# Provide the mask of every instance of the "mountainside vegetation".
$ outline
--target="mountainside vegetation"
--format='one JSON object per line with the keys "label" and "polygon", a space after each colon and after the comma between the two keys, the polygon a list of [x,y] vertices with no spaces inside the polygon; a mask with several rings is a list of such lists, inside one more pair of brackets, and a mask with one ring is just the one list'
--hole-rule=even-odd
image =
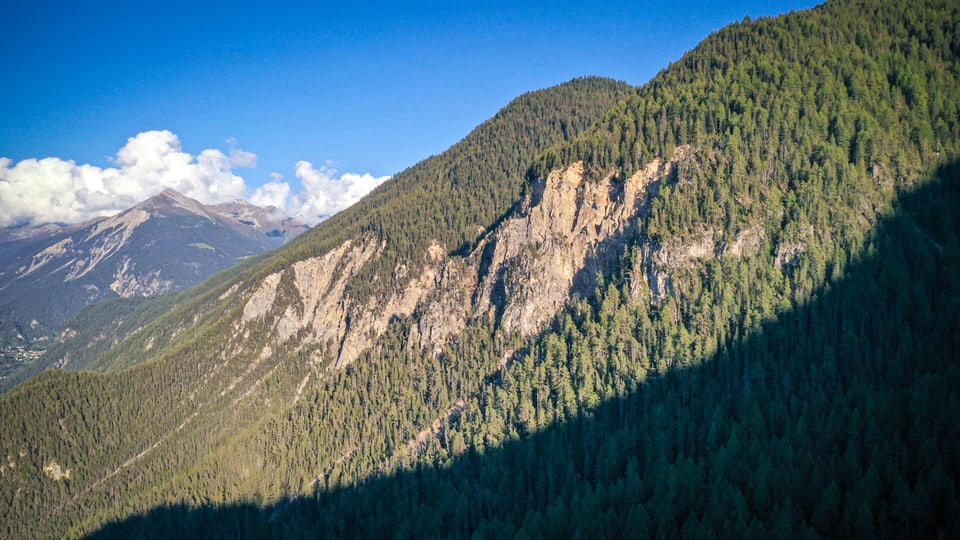
{"label": "mountainside vegetation", "polygon": [[[209,332],[224,332],[224,324],[231,324],[226,306],[240,300],[223,296],[262,279],[265,275],[307,258],[324,255],[346,241],[371,234],[386,246],[375,267],[364,269],[364,273],[349,277],[356,297],[382,296],[397,281],[389,276],[400,264],[409,265],[413,274],[431,240],[464,251],[486,228],[509,211],[525,186],[523,175],[532,160],[546,148],[571,139],[592,126],[604,113],[635,90],[621,82],[591,76],[519,97],[447,151],[406,169],[355,204],[298,237],[257,267],[231,270],[236,279],[219,276],[188,292],[168,315],[151,322],[150,328],[129,340],[133,333],[127,326],[106,335],[121,344],[97,360],[88,360],[85,366],[104,372],[124,368],[155,357],[158,350],[145,344],[150,340],[171,350],[194,334],[179,332],[185,324],[206,325]],[[57,358],[73,349],[69,347],[54,351]]]}
{"label": "mountainside vegetation", "polygon": [[[470,404],[446,418],[435,434],[400,468],[348,482],[336,466],[305,494],[290,490],[280,500],[264,506],[258,495],[225,505],[205,501],[169,502],[142,515],[108,525],[90,538],[147,535],[284,538],[295,537],[704,537],[777,538],[796,537],[955,537],[960,531],[955,445],[960,435],[960,368],[960,301],[960,219],[951,208],[960,203],[960,164],[954,162],[930,185],[906,195],[866,240],[869,247],[843,274],[799,308],[759,322],[749,335],[726,337],[704,360],[682,370],[658,364],[672,359],[647,353],[688,352],[684,325],[658,334],[660,318],[643,302],[626,302],[630,284],[614,278],[590,301],[580,301],[560,325],[513,365],[492,375]],[[308,431],[329,410],[305,405],[283,424]],[[749,285],[752,275],[733,272],[723,286],[707,286],[711,296]],[[285,430],[273,430],[271,436],[292,436]],[[268,435],[257,444],[270,445]]]}
{"label": "mountainside vegetation", "polygon": [[[114,504],[118,493],[89,488],[107,483],[133,485],[126,475],[131,464],[178,474],[163,462],[151,462],[161,453],[152,451],[154,443],[186,443],[192,456],[216,459],[208,453],[283,411],[304,375],[313,369],[307,359],[309,351],[277,348],[274,355],[281,363],[269,365],[255,354],[271,339],[267,331],[257,332],[246,341],[244,350],[228,357],[222,340],[229,332],[242,301],[233,292],[260,278],[268,269],[288,266],[294,261],[322,254],[337,244],[372,230],[386,229],[382,222],[428,200],[438,201],[440,194],[453,192],[443,204],[464,205],[480,200],[500,204],[478,218],[489,224],[508,211],[524,184],[523,169],[542,149],[578,135],[632,90],[625,84],[606,79],[588,78],[521,96],[447,152],[400,174],[357,204],[291,242],[258,267],[248,262],[177,296],[174,306],[167,297],[146,301],[129,314],[130,303],[91,308],[81,324],[81,351],[65,342],[50,352],[52,358],[70,357],[85,367],[108,372],[146,364],[107,378],[79,372],[76,379],[62,379],[60,373],[46,372],[3,396],[11,413],[2,438],[14,464],[26,441],[29,448],[47,448],[58,455],[65,451],[84,463],[83,472],[67,463],[62,468],[73,471],[69,482],[84,488],[45,484],[48,478],[28,472],[21,461],[19,477],[36,489],[38,499],[59,500],[65,506],[50,517],[51,530],[63,532],[65,524],[85,516],[80,531],[123,509],[103,509]],[[275,406],[265,410],[259,390],[254,399],[242,399],[240,389],[251,383],[273,396]],[[68,439],[35,439],[38,432],[62,425],[70,427]],[[35,401],[49,392],[56,396],[58,411],[24,405]],[[456,177],[456,186],[439,186],[445,179],[421,173],[426,168]],[[87,323],[94,319],[119,322],[106,325],[107,342]],[[393,184],[400,184],[405,194],[399,199],[379,195]],[[413,241],[426,245],[431,230],[422,227]],[[94,358],[90,353],[115,340],[121,342]],[[389,253],[398,258],[407,246],[390,243]],[[14,537],[28,534],[26,529],[10,528]],[[16,507],[27,502],[10,494],[10,500]],[[417,262],[421,252],[405,255],[410,262]],[[18,482],[3,485],[14,490],[26,486]],[[46,464],[36,463],[31,472],[40,472]],[[422,182],[435,188],[413,190]],[[170,310],[161,317],[150,316],[166,308]],[[149,405],[134,396],[150,396]],[[259,385],[270,374],[269,388]],[[421,213],[413,219],[438,218]],[[94,427],[98,422],[109,422],[111,426]],[[164,454],[178,454],[181,450],[164,450]],[[74,400],[82,393],[84,405]],[[82,508],[74,498],[85,498]],[[489,153],[498,159],[480,159]],[[194,446],[203,439],[202,451]],[[10,519],[11,525],[27,523]],[[131,399],[139,403],[129,410]],[[456,242],[466,233],[459,230]],[[70,419],[60,416],[69,410]]]}
{"label": "mountainside vegetation", "polygon": [[[48,371],[0,396],[0,534],[11,538],[59,536],[418,537],[426,536],[745,537],[955,537],[960,535],[960,364],[960,7],[953,2],[834,1],[816,9],[724,27],[638,90],[602,79],[583,79],[519,98],[448,151],[402,173],[354,206],[263,260],[188,292],[167,314],[144,323],[92,362],[107,374]],[[582,163],[587,183],[624,182],[656,160],[669,160],[670,173],[648,187],[636,225],[605,243],[617,256],[598,270],[593,294],[575,295],[550,325],[531,337],[500,328],[502,310],[472,318],[444,345],[423,345],[416,339],[427,303],[369,330],[372,345],[342,367],[328,344],[305,340],[303,328],[280,340],[285,312],[298,314],[306,304],[291,268],[306,260],[371,244],[380,254],[349,277],[346,261],[331,269],[346,284],[342,304],[371,304],[405,285],[404,275],[431,269],[424,253],[439,245],[449,269],[486,260],[488,241],[503,221],[538,197],[542,179]],[[248,316],[269,279],[276,298]]]}
{"label": "mountainside vegetation", "polygon": [[466,254],[490,226],[507,214],[518,200],[524,187],[524,175],[535,158],[548,148],[573,139],[588,129],[610,108],[633,93],[633,89],[624,83],[596,77],[584,77],[551,89],[528,93],[518,98],[441,155],[423,161],[404,171],[346,210],[332,217],[323,234],[307,235],[260,270],[264,273],[288,266],[291,262],[324,253],[348,240],[369,233],[385,244],[385,251],[375,264],[349,281],[355,297],[385,293],[385,289],[398,285],[392,277],[397,264],[412,263],[433,241],[453,253]]}

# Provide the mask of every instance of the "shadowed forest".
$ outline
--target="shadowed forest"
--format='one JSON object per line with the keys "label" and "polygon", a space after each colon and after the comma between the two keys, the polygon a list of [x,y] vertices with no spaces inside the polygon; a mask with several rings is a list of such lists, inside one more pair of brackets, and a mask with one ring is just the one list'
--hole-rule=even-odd
{"label": "shadowed forest", "polygon": [[[424,465],[264,506],[255,502],[218,506],[168,506],[106,526],[89,538],[142,537],[282,538],[301,537],[627,537],[750,538],[789,537],[926,538],[959,536],[960,427],[960,218],[960,166],[954,163],[937,171],[937,178],[918,191],[902,196],[894,214],[880,223],[860,260],[850,262],[847,273],[816,292],[809,303],[760,326],[759,331],[721,349],[703,364],[652,378],[625,396],[604,401],[595,409],[481,452],[470,450],[444,463]],[[567,338],[603,317],[603,300],[617,289],[611,284],[573,326],[554,333]]]}

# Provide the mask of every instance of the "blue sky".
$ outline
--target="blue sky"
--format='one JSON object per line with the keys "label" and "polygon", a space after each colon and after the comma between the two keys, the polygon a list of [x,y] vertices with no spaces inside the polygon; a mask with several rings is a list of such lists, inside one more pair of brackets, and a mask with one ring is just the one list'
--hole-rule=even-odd
{"label": "blue sky", "polygon": [[[248,197],[260,184],[286,182],[293,194],[303,189],[311,171],[323,177],[320,187],[335,185],[345,173],[381,179],[449,147],[519,94],[585,75],[600,75],[641,85],[716,29],[743,18],[778,14],[815,5],[810,1],[618,2],[445,2],[441,3],[293,2],[53,2],[7,2],[0,9],[0,56],[4,83],[0,85],[0,151],[8,171],[25,159],[53,157],[99,168],[102,176],[118,168],[118,151],[140,133],[166,130],[173,138],[154,137],[153,141],[197,159],[205,149],[220,151],[219,170],[242,178]],[[126,182],[149,182],[138,176]]]}

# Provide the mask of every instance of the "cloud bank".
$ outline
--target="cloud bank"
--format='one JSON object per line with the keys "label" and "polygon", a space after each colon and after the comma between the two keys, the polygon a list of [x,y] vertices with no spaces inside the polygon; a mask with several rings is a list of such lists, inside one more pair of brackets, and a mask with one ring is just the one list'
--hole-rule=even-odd
{"label": "cloud bank", "polygon": [[27,159],[14,164],[7,158],[0,158],[0,227],[28,223],[77,223],[97,217],[111,215],[127,209],[169,187],[204,203],[228,202],[244,196],[247,188],[243,178],[234,174],[232,169],[256,166],[256,155],[231,147],[228,155],[217,149],[204,150],[197,156],[184,152],[178,137],[169,131],[147,131],[130,138],[111,161],[116,167],[101,168],[53,157],[41,159]]}
{"label": "cloud bank", "polygon": [[299,161],[296,165],[296,174],[302,185],[302,190],[293,194],[289,183],[280,181],[281,177],[274,172],[274,180],[259,187],[250,198],[251,203],[263,206],[272,205],[284,210],[288,214],[301,220],[312,226],[356,202],[372,190],[390,178],[390,176],[375,177],[369,174],[345,173],[337,177],[338,171],[326,164],[316,169],[309,161]]}
{"label": "cloud bank", "polygon": [[[0,157],[0,227],[24,224],[79,223],[93,218],[117,214],[170,187],[207,205],[246,198],[249,190],[244,178],[234,173],[234,169],[256,167],[257,155],[237,148],[235,140],[228,140],[229,150],[205,149],[195,156],[183,151],[179,138],[169,130],[143,132],[130,138],[110,162],[115,166],[104,168],[53,157],[41,159],[27,159],[14,164],[11,159]],[[294,191],[278,173],[271,174],[272,180],[256,189],[248,199],[255,204],[273,206],[312,225],[352,204],[389,177],[376,178],[368,174],[345,173],[336,179],[337,170],[325,166],[315,169],[309,162],[301,161],[296,164],[296,176],[301,180],[302,190]]]}

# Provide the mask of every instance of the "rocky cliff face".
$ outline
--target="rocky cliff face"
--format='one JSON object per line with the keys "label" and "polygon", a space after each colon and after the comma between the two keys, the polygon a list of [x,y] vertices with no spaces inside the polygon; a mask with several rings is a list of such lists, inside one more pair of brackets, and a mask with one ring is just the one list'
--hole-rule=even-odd
{"label": "rocky cliff face", "polygon": [[403,264],[395,270],[395,279],[404,285],[386,298],[370,298],[360,303],[345,296],[348,278],[376,259],[383,249],[370,238],[348,241],[321,257],[307,259],[266,277],[248,294],[237,339],[249,334],[251,325],[267,324],[279,344],[298,336],[322,354],[331,354],[337,367],[351,363],[382,334],[392,320],[416,314],[410,346],[440,348],[474,319],[491,319],[501,333],[529,336],[541,331],[574,296],[591,294],[599,274],[621,255],[626,239],[637,231],[639,217],[645,212],[650,195],[672,177],[676,160],[684,157],[681,149],[672,161],[655,160],[625,181],[610,175],[597,181],[586,180],[581,162],[555,171],[531,184],[529,192],[508,218],[491,230],[468,257],[448,256],[446,247],[433,243],[424,254],[422,267],[413,273]]}
{"label": "rocky cliff face", "polygon": [[[677,148],[670,160],[654,159],[626,180],[611,174],[599,179],[587,179],[581,162],[559,169],[531,183],[525,196],[502,222],[488,230],[475,249],[465,257],[450,255],[447,248],[436,243],[429,246],[415,271],[402,264],[395,269],[393,279],[402,285],[385,298],[371,297],[359,301],[346,295],[349,278],[379,258],[384,248],[369,237],[351,240],[322,256],[301,261],[262,280],[248,295],[234,342],[249,336],[254,325],[267,325],[277,345],[299,338],[299,346],[316,351],[315,359],[332,358],[332,365],[340,368],[356,360],[396,319],[411,318],[410,347],[439,351],[471,322],[492,323],[500,335],[532,336],[543,330],[574,297],[592,295],[598,278],[619,262],[628,241],[638,235],[650,202],[664,183],[675,183],[679,162],[696,159],[685,147]],[[761,226],[753,226],[725,238],[723,231],[703,227],[681,237],[659,239],[639,238],[631,279],[633,296],[656,304],[674,292],[679,274],[715,257],[752,257],[767,249],[775,253],[778,268],[787,266],[804,248],[803,243],[783,241],[773,247]]]}
{"label": "rocky cliff face", "polygon": [[597,182],[585,181],[582,163],[576,163],[565,169],[555,171],[537,183],[514,217],[510,218],[481,248],[484,254],[480,258],[481,284],[475,299],[475,312],[496,317],[502,332],[516,332],[527,337],[539,331],[564,307],[572,295],[588,295],[594,290],[597,276],[621,255],[626,236],[636,233],[640,214],[644,211],[651,192],[656,192],[661,182],[671,177],[674,162],[656,159],[622,183],[610,175]]}

